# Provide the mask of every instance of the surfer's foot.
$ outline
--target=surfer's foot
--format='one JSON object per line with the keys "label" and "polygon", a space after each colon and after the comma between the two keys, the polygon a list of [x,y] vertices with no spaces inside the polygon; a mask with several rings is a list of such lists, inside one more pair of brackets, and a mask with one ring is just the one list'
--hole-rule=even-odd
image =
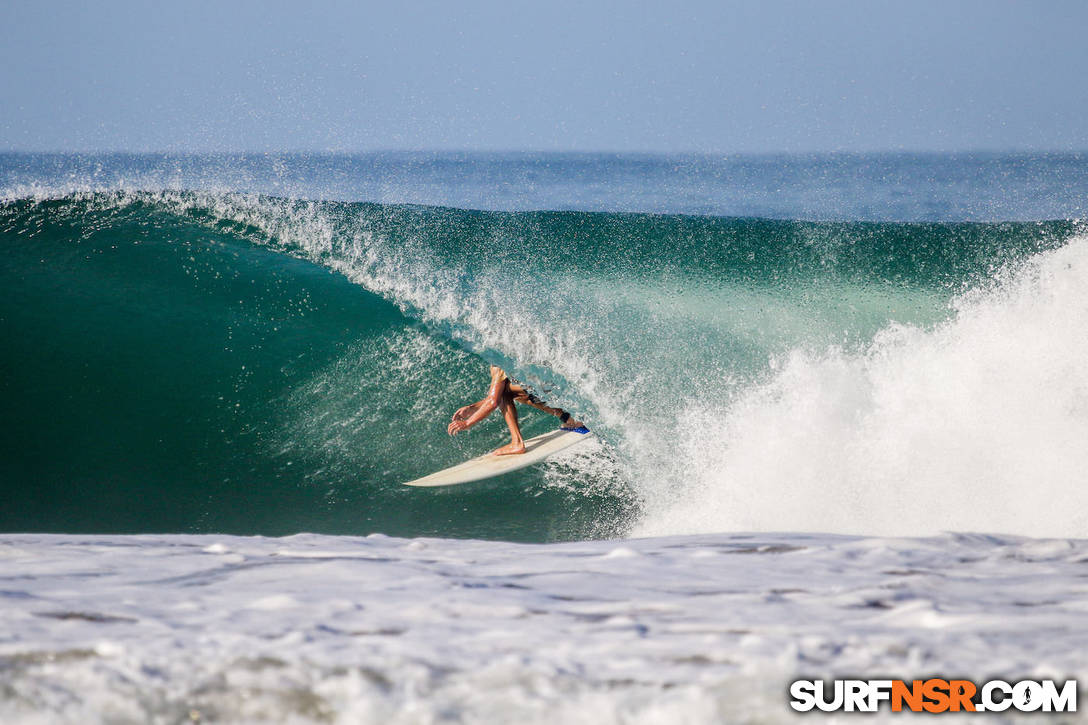
{"label": "surfer's foot", "polygon": [[523,454],[526,450],[523,441],[516,441],[492,451],[491,455],[497,456]]}

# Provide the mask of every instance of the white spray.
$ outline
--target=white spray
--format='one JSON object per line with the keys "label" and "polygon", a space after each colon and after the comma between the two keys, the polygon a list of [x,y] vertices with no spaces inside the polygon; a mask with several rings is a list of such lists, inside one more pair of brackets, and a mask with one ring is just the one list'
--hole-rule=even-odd
{"label": "white spray", "polygon": [[832,350],[816,355],[796,351],[784,357],[770,381],[749,391],[723,410],[694,401],[687,406],[682,448],[672,475],[682,481],[667,498],[652,495],[656,483],[643,480],[639,488],[649,492],[646,516],[634,532],[641,535],[760,530],[916,535],[945,530],[998,532],[1037,536],[1088,537],[1088,238],[1081,237],[1001,275],[994,285],[956,298],[951,319],[931,329],[894,325],[884,330],[861,355]]}

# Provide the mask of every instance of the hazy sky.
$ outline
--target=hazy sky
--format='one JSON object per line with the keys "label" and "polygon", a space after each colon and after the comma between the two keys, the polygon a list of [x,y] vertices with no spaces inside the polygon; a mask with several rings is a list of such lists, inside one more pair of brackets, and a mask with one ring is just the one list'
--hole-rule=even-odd
{"label": "hazy sky", "polygon": [[759,152],[898,150],[1085,150],[1088,143],[1088,1],[963,0],[732,2],[728,0],[635,2],[470,0],[437,2],[65,2],[0,0],[0,150],[359,150],[392,149]]}

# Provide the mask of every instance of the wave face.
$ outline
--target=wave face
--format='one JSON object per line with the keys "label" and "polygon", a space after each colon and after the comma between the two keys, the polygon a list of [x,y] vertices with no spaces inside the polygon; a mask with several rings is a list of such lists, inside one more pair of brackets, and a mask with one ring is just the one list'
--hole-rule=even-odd
{"label": "wave face", "polygon": [[[1082,372],[1088,344],[1088,240],[1073,222],[983,223],[821,222],[590,212],[496,212],[175,190],[78,192],[11,199],[0,206],[4,428],[9,451],[0,462],[0,529],[9,531],[290,533],[295,532],[458,536],[540,541],[606,536],[752,530],[919,534],[945,529],[1087,537],[1088,379]],[[498,419],[451,440],[444,432],[451,411],[484,393],[488,363],[498,363],[598,429],[603,443],[576,456],[479,485],[422,493],[399,483],[491,449],[504,440]],[[550,429],[555,419],[530,412],[523,417],[530,435]]]}

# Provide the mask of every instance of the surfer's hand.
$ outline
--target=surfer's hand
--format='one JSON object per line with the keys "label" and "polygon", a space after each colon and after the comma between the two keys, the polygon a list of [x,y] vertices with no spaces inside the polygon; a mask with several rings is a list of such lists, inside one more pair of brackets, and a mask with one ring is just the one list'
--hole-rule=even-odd
{"label": "surfer's hand", "polygon": [[455,418],[448,426],[447,430],[448,434],[452,436],[461,431],[466,430],[469,426],[464,420]]}
{"label": "surfer's hand", "polygon": [[457,410],[453,415],[453,420],[462,420],[468,417],[472,413],[475,406],[471,404],[462,407]]}

